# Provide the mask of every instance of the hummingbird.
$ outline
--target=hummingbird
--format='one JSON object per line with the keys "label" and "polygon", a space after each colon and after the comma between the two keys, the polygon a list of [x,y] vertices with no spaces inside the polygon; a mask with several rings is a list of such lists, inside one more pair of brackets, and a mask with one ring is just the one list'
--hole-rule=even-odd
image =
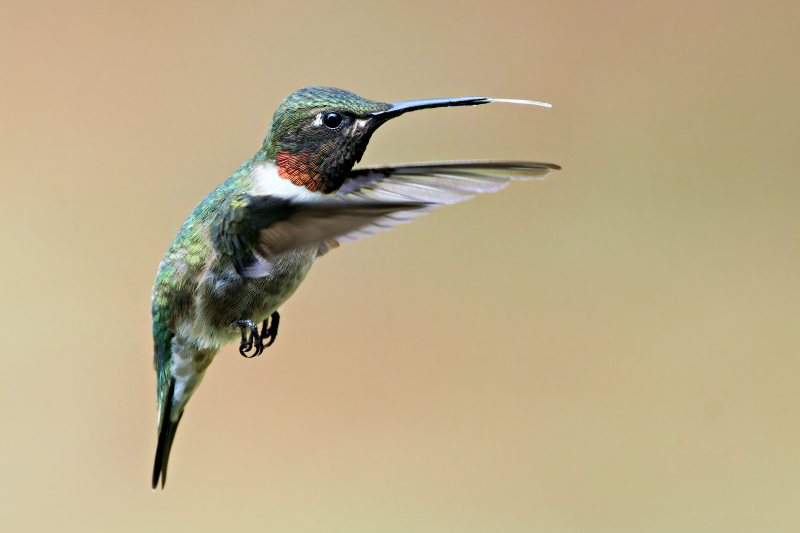
{"label": "hummingbird", "polygon": [[152,292],[152,326],[154,341],[154,367],[157,377],[158,440],[151,488],[165,485],[171,447],[185,407],[221,346],[238,341],[240,353],[247,358],[259,355],[276,340],[280,318],[278,309],[298,288],[316,259],[340,245],[407,222],[437,206],[462,202],[478,193],[502,190],[513,180],[541,179],[560,167],[554,164],[510,161],[449,161],[352,168],[359,162],[374,131],[388,121],[408,112],[426,109],[503,102],[549,106],[543,102],[471,97],[414,100],[388,103],[369,100],[344,90],[311,85],[286,96],[276,111],[260,150],[194,208],[161,261]]}

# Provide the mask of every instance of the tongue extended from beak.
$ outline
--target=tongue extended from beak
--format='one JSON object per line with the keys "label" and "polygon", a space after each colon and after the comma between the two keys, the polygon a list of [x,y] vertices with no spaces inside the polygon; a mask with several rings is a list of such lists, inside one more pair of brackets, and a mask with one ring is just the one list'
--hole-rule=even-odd
{"label": "tongue extended from beak", "polygon": [[411,111],[441,107],[466,106],[472,106],[496,102],[535,105],[547,107],[552,107],[550,104],[536,101],[512,99],[499,99],[484,97],[456,97],[458,98],[427,99],[404,101],[392,103],[388,109],[372,113],[371,116],[389,119]]}

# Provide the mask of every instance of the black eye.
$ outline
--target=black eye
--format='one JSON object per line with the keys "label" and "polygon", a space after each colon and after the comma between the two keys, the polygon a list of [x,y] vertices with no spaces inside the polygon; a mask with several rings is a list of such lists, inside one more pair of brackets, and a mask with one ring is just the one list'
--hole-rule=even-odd
{"label": "black eye", "polygon": [[330,129],[335,129],[339,127],[342,122],[343,117],[340,113],[334,112],[329,112],[324,114],[322,121],[324,126]]}

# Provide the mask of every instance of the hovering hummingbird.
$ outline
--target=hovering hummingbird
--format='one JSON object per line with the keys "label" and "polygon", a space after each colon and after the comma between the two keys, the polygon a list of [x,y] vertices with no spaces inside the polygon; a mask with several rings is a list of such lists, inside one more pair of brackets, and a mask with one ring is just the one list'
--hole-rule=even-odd
{"label": "hovering hummingbird", "polygon": [[170,448],[186,405],[221,346],[239,340],[239,352],[246,357],[257,356],[276,339],[280,317],[277,309],[297,290],[316,258],[344,242],[349,242],[404,223],[438,205],[456,203],[471,198],[475,193],[499,191],[513,180],[543,178],[559,166],[545,163],[494,161],[433,162],[352,169],[359,162],[374,131],[389,120],[407,112],[432,108],[506,102],[550,106],[541,102],[471,97],[420,100],[386,103],[368,100],[345,90],[313,85],[292,93],[279,105],[261,149],[198,205],[184,223],[161,262],[152,293],[154,364],[157,375],[158,441],[151,486],[165,485]]}

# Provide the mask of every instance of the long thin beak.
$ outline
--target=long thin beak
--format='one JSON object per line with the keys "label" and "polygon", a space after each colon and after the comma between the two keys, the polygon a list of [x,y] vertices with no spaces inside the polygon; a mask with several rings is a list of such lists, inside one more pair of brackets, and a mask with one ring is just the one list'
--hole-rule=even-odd
{"label": "long thin beak", "polygon": [[485,97],[458,97],[456,98],[432,99],[427,99],[404,101],[392,103],[388,109],[372,113],[371,116],[386,119],[393,118],[407,112],[423,109],[442,107],[465,106],[472,106],[496,102],[502,102],[543,106],[551,108],[550,104],[534,101],[522,100],[497,99]]}

